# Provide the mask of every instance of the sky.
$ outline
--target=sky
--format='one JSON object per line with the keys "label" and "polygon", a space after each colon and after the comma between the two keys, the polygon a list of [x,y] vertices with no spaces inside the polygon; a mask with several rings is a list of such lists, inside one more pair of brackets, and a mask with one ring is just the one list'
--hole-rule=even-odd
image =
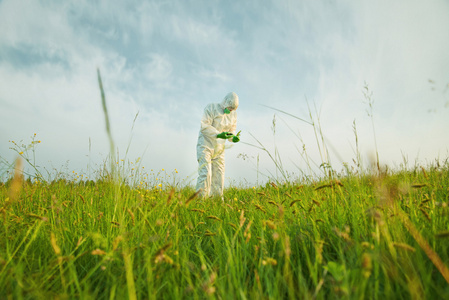
{"label": "sky", "polygon": [[[4,172],[17,156],[10,141],[29,144],[36,133],[35,139],[41,141],[29,155],[41,169],[94,176],[108,157],[110,146],[106,131],[96,69],[101,71],[115,148],[123,162],[139,162],[147,171],[172,173],[176,169],[178,178],[194,186],[197,174],[196,145],[203,109],[208,103],[219,102],[232,90],[239,95],[238,126],[242,142],[230,145],[226,151],[226,186],[250,186],[278,179],[321,176],[326,162],[338,173],[346,166],[353,169],[358,152],[366,168],[377,151],[382,165],[394,168],[425,166],[448,158],[449,92],[449,2],[445,0],[341,1],[269,0],[265,1],[175,0],[171,1],[79,0],[0,0],[0,172]],[[284,176],[276,167],[275,160],[281,163]]]}

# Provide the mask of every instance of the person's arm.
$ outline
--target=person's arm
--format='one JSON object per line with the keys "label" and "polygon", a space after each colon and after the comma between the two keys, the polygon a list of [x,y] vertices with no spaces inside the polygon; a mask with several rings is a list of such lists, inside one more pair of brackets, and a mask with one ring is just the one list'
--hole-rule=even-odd
{"label": "person's arm", "polygon": [[201,130],[202,134],[208,137],[212,138],[217,136],[220,132],[215,128],[212,125],[214,119],[214,115],[213,114],[209,108],[209,106],[207,106],[204,111],[203,116],[201,120]]}
{"label": "person's arm", "polygon": [[[229,132],[233,134],[234,135],[236,135],[237,119],[236,111],[233,111],[234,115],[235,113],[235,118],[234,116],[233,121],[230,128]],[[232,137],[228,139],[229,142],[233,142],[233,137]]]}

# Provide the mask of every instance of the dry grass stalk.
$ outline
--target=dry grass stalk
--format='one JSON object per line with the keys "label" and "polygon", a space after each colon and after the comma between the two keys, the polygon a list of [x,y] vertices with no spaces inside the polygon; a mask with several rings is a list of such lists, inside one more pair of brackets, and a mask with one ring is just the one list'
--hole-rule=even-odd
{"label": "dry grass stalk", "polygon": [[32,213],[27,214],[28,217],[30,217],[38,219],[44,222],[48,221],[48,218],[47,217],[43,217]]}
{"label": "dry grass stalk", "polygon": [[60,248],[57,244],[57,242],[55,234],[52,231],[51,236],[51,238],[50,239],[52,247],[56,255],[59,256],[61,255],[61,250]]}
{"label": "dry grass stalk", "polygon": [[215,233],[214,233],[208,230],[205,231],[205,236],[213,236],[217,234]]}
{"label": "dry grass stalk", "polygon": [[315,188],[315,190],[319,190],[324,188],[333,187],[337,185],[343,187],[343,185],[340,180],[336,180],[334,181],[330,182],[332,183],[322,185]]}
{"label": "dry grass stalk", "polygon": [[284,207],[281,205],[278,206],[279,219],[283,219],[285,211],[284,212]]}
{"label": "dry grass stalk", "polygon": [[130,215],[132,219],[133,227],[135,224],[135,217],[133,212],[128,208],[127,210]]}
{"label": "dry grass stalk", "polygon": [[113,245],[113,247],[114,252],[117,248],[119,244],[123,239],[124,238],[120,235],[116,237],[113,242],[112,247]]}
{"label": "dry grass stalk", "polygon": [[237,229],[237,226],[236,225],[232,223],[228,223],[229,225],[235,229]]}
{"label": "dry grass stalk", "polygon": [[297,202],[301,201],[299,198],[298,200],[294,200],[290,203],[290,207],[291,207]]}
{"label": "dry grass stalk", "polygon": [[84,205],[86,203],[84,197],[80,194],[78,194],[83,202]]}
{"label": "dry grass stalk", "polygon": [[175,193],[175,189],[171,189],[171,190],[167,199],[167,203],[168,205],[171,201]]}
{"label": "dry grass stalk", "polygon": [[415,248],[412,247],[404,243],[399,243],[393,242],[393,246],[397,248],[400,248],[411,252],[415,252],[416,251]]}
{"label": "dry grass stalk", "polygon": [[372,262],[371,255],[367,253],[364,253],[362,257],[362,273],[365,278],[369,278],[371,274],[373,266],[372,267]]}
{"label": "dry grass stalk", "polygon": [[430,199],[426,199],[424,200],[419,204],[422,205],[426,203],[432,201]]}
{"label": "dry grass stalk", "polygon": [[246,236],[246,243],[248,243],[251,238],[251,234],[250,229],[252,224],[252,220],[250,220],[245,230],[243,235],[244,235],[245,238]]}
{"label": "dry grass stalk", "polygon": [[265,213],[266,212],[264,208],[260,205],[259,204],[255,204],[256,209],[257,209]]}
{"label": "dry grass stalk", "polygon": [[80,238],[78,240],[75,248],[78,248],[81,244],[83,240],[83,238],[81,235]]}
{"label": "dry grass stalk", "polygon": [[420,210],[424,215],[428,221],[431,221],[431,219],[429,215],[424,209],[420,208]]}
{"label": "dry grass stalk", "polygon": [[399,216],[401,217],[401,221],[410,233],[421,248],[426,254],[442,275],[445,279],[449,285],[449,270],[447,266],[443,262],[436,252],[432,249],[428,243],[419,232],[414,225],[409,219],[405,213],[400,212]]}
{"label": "dry grass stalk", "polygon": [[209,278],[202,284],[202,288],[206,294],[211,295],[214,293],[215,293],[216,289],[213,285],[214,285],[217,277],[217,274],[214,272],[212,272]]}
{"label": "dry grass stalk", "polygon": [[106,255],[106,252],[105,251],[98,248],[94,250],[90,253],[93,255],[98,255],[103,256],[101,255]]}
{"label": "dry grass stalk", "polygon": [[153,257],[156,264],[162,261],[164,261],[165,257],[165,255],[164,255],[167,249],[169,249],[172,245],[172,243],[168,243],[166,244],[160,248]]}
{"label": "dry grass stalk", "polygon": [[223,221],[221,219],[215,216],[211,215],[207,217],[207,218],[219,221]]}
{"label": "dry grass stalk", "polygon": [[246,220],[246,218],[244,216],[244,210],[242,210],[241,213],[239,220],[240,221],[239,223],[239,227],[241,228],[245,222]]}
{"label": "dry grass stalk", "polygon": [[23,179],[22,168],[22,164],[23,164],[22,160],[19,156],[16,160],[14,172],[14,176],[11,183],[9,194],[9,200],[10,202],[14,202],[18,199],[22,185]]}
{"label": "dry grass stalk", "polygon": [[428,179],[428,176],[424,168],[424,167],[421,166],[422,171],[425,178]]}
{"label": "dry grass stalk", "polygon": [[269,228],[274,230],[276,229],[276,225],[273,221],[269,220],[266,220],[265,222],[264,220],[264,224],[269,227]]}
{"label": "dry grass stalk", "polygon": [[276,259],[268,257],[263,260],[262,261],[262,265],[270,265],[274,266],[278,264],[277,263]]}
{"label": "dry grass stalk", "polygon": [[435,237],[440,238],[442,238],[449,237],[449,230],[447,231],[443,231],[436,234],[435,233]]}
{"label": "dry grass stalk", "polygon": [[427,186],[427,184],[414,184],[410,186],[413,188],[421,188]]}
{"label": "dry grass stalk", "polygon": [[189,197],[185,203],[185,204],[187,207],[189,203],[197,197],[198,197],[199,193],[200,195],[201,190],[198,190],[198,191],[194,193],[194,194]]}

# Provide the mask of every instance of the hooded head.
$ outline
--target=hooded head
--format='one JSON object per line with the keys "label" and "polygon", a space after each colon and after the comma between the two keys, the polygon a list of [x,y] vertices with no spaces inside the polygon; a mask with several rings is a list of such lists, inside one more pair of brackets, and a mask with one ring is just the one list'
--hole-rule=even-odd
{"label": "hooded head", "polygon": [[221,103],[221,104],[224,109],[227,108],[230,110],[236,110],[238,107],[239,103],[239,99],[236,93],[232,92],[231,92],[227,94]]}

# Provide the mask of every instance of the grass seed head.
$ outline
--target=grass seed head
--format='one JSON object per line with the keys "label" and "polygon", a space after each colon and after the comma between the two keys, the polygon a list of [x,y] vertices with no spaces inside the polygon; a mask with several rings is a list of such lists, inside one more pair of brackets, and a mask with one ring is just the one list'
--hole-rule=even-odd
{"label": "grass seed head", "polygon": [[403,249],[411,252],[415,252],[416,251],[415,248],[412,247],[404,243],[399,243],[393,242],[393,246],[397,248]]}
{"label": "grass seed head", "polygon": [[127,210],[130,215],[131,216],[133,225],[135,225],[135,217],[133,212],[128,208]]}
{"label": "grass seed head", "polygon": [[75,248],[78,248],[81,244],[83,240],[83,238],[81,235],[80,238],[78,240]]}
{"label": "grass seed head", "polygon": [[98,248],[94,250],[90,253],[93,255],[100,255],[98,256],[106,255],[106,252]]}
{"label": "grass seed head", "polygon": [[50,241],[53,249],[56,255],[59,256],[61,255],[61,250],[59,246],[58,247],[57,242],[55,234],[52,232],[51,234]]}
{"label": "grass seed head", "polygon": [[414,184],[410,186],[413,188],[422,188],[428,185],[426,184]]}
{"label": "grass seed head", "polygon": [[274,230],[276,229],[276,225],[273,221],[269,220],[266,220],[265,222],[264,220],[264,224],[269,227],[269,228]]}
{"label": "grass seed head", "polygon": [[206,230],[204,234],[206,236],[213,236],[217,234],[215,233],[214,233],[208,230]]}
{"label": "grass seed head", "polygon": [[14,176],[11,183],[9,194],[10,201],[13,202],[18,199],[22,185],[23,180],[22,169],[22,160],[19,156],[16,160],[14,172]]}
{"label": "grass seed head", "polygon": [[175,193],[175,189],[171,189],[171,190],[167,199],[167,204],[169,204],[172,199],[173,198]]}
{"label": "grass seed head", "polygon": [[123,241],[124,237],[123,239],[123,236],[120,235],[116,237],[113,242],[113,250],[115,251],[117,248],[120,242]]}
{"label": "grass seed head", "polygon": [[421,167],[422,171],[425,178],[428,179],[428,176],[424,167],[422,165]]}
{"label": "grass seed head", "polygon": [[277,260],[273,258],[268,257],[263,260],[262,261],[262,265],[267,266],[265,265],[270,265],[274,266],[277,265]]}
{"label": "grass seed head", "polygon": [[371,274],[372,270],[372,261],[371,257],[368,253],[364,253],[362,256],[362,273],[365,278],[369,278]]}
{"label": "grass seed head", "polygon": [[420,208],[420,210],[424,215],[429,222],[431,221],[431,219],[428,213],[422,208]]}
{"label": "grass seed head", "polygon": [[246,220],[246,218],[244,216],[244,210],[242,209],[239,220],[240,221],[239,226],[240,227],[242,227]]}
{"label": "grass seed head", "polygon": [[212,216],[208,216],[207,218],[212,219],[219,221],[223,221],[221,219],[215,216],[211,215]]}
{"label": "grass seed head", "polygon": [[266,212],[264,208],[260,205],[259,204],[255,204],[256,209],[257,209],[265,213]]}
{"label": "grass seed head", "polygon": [[201,192],[202,190],[201,189],[199,190],[189,197],[185,203],[185,204],[187,207],[189,203],[197,197],[198,197],[198,196]]}
{"label": "grass seed head", "polygon": [[299,199],[295,200],[294,200],[290,203],[290,207],[291,207],[297,202],[302,201]]}
{"label": "grass seed head", "polygon": [[435,237],[440,238],[445,238],[449,237],[449,230],[447,231],[438,232],[436,235],[435,233]]}
{"label": "grass seed head", "polygon": [[40,216],[32,213],[28,213],[30,214],[27,214],[27,216],[33,218],[38,219],[44,222],[48,221],[48,218],[46,217]]}

